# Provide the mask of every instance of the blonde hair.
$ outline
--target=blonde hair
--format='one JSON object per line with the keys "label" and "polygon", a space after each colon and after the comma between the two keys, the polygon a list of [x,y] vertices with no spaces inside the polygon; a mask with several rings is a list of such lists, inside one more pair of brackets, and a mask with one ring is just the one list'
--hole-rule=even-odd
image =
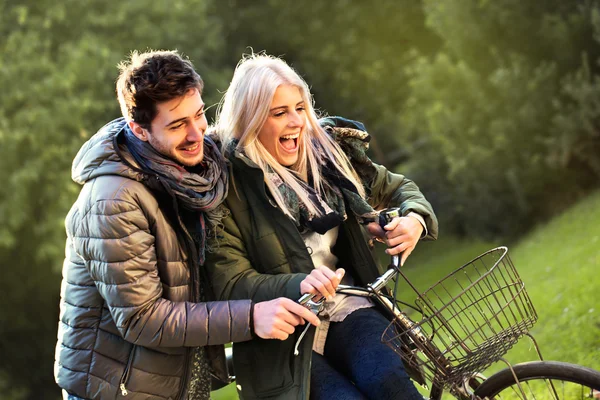
{"label": "blonde hair", "polygon": [[[253,54],[243,57],[236,67],[231,83],[219,106],[217,116],[216,131],[225,149],[234,138],[239,140],[236,150],[241,151],[264,171],[266,184],[278,205],[284,213],[293,218],[280,192],[268,177],[269,168],[276,172],[287,185],[293,190],[312,213],[319,215],[319,211],[314,205],[298,180],[307,182],[310,169],[314,188],[319,195],[323,192],[320,161],[322,157],[329,158],[342,175],[353,183],[361,196],[365,198],[365,190],[354,169],[340,147],[325,131],[319,124],[313,105],[313,100],[307,84],[292,68],[281,59],[263,54]],[[258,134],[267,120],[272,100],[277,89],[280,85],[290,85],[298,88],[305,105],[306,115],[305,133],[300,138],[297,163],[288,168],[282,166],[266,149],[258,139]]]}

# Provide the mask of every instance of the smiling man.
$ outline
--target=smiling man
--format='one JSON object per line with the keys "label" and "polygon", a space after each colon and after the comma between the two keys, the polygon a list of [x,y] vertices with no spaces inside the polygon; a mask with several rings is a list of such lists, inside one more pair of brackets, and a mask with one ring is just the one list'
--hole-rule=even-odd
{"label": "smiling man", "polygon": [[74,181],[82,185],[81,193],[66,218],[67,240],[61,292],[61,307],[54,377],[68,399],[113,399],[125,396],[129,399],[205,399],[209,397],[211,377],[228,379],[222,343],[248,341],[253,337],[282,339],[306,320],[318,326],[318,317],[286,297],[258,303],[247,300],[216,302],[204,271],[205,244],[207,235],[215,229],[223,216],[220,205],[227,194],[228,176],[225,162],[214,142],[205,135],[207,124],[202,97],[203,82],[190,63],[175,52],[135,53],[121,65],[117,91],[123,117],[108,123],[82,147],[74,160],[72,174]]}

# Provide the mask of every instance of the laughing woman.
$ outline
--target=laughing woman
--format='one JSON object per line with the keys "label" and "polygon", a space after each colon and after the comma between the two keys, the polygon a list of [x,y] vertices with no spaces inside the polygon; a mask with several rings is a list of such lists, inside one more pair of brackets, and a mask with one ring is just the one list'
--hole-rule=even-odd
{"label": "laughing woman", "polygon": [[[334,294],[338,283],[363,285],[374,280],[380,273],[364,235],[365,229],[372,235],[382,236],[388,245],[387,253],[409,255],[421,238],[436,239],[437,223],[431,207],[413,182],[372,162],[365,154],[369,138],[362,124],[338,118],[317,120],[307,84],[283,60],[263,55],[253,55],[241,61],[221,105],[216,131],[232,166],[233,182],[225,205],[230,210],[214,240],[207,264],[216,296],[222,300],[250,298],[257,302],[283,296],[296,300],[304,293],[317,293],[327,298],[321,325],[316,329],[312,327],[301,344],[299,356],[294,356],[294,347],[301,331],[284,328],[276,333],[281,340],[255,340],[234,345],[234,360],[238,391],[242,399],[382,399],[422,399],[406,373],[399,357],[379,340],[389,321],[366,299]],[[395,219],[382,230],[375,222],[376,209],[399,206],[403,216]]]}

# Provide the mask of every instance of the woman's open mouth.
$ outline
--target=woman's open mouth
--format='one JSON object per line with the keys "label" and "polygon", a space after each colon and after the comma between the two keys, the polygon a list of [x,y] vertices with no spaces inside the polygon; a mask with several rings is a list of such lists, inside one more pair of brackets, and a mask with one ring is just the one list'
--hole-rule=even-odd
{"label": "woman's open mouth", "polygon": [[298,139],[300,134],[298,132],[297,134],[289,135],[285,135],[280,137],[279,142],[285,151],[291,153],[295,152],[298,148]]}

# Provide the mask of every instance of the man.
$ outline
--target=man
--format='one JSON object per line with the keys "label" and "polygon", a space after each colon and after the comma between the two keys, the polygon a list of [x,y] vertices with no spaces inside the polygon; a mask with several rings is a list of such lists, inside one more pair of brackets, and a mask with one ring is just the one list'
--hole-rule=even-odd
{"label": "man", "polygon": [[190,63],[175,52],[148,52],[143,54],[133,53],[130,59],[120,65],[117,93],[123,117],[106,125],[81,148],[73,163],[72,178],[84,187],[66,219],[67,240],[61,292],[61,307],[54,377],[67,399],[112,399],[124,396],[131,399],[204,399],[209,397],[211,376],[226,381],[227,374],[222,343],[247,341],[254,337],[284,339],[306,321],[318,325],[318,318],[302,306],[283,298],[255,304],[248,300],[211,302],[213,296],[203,268],[206,238],[215,230],[223,216],[219,206],[227,194],[228,180],[226,165],[214,142],[204,135],[207,125],[202,98],[203,82]]}

